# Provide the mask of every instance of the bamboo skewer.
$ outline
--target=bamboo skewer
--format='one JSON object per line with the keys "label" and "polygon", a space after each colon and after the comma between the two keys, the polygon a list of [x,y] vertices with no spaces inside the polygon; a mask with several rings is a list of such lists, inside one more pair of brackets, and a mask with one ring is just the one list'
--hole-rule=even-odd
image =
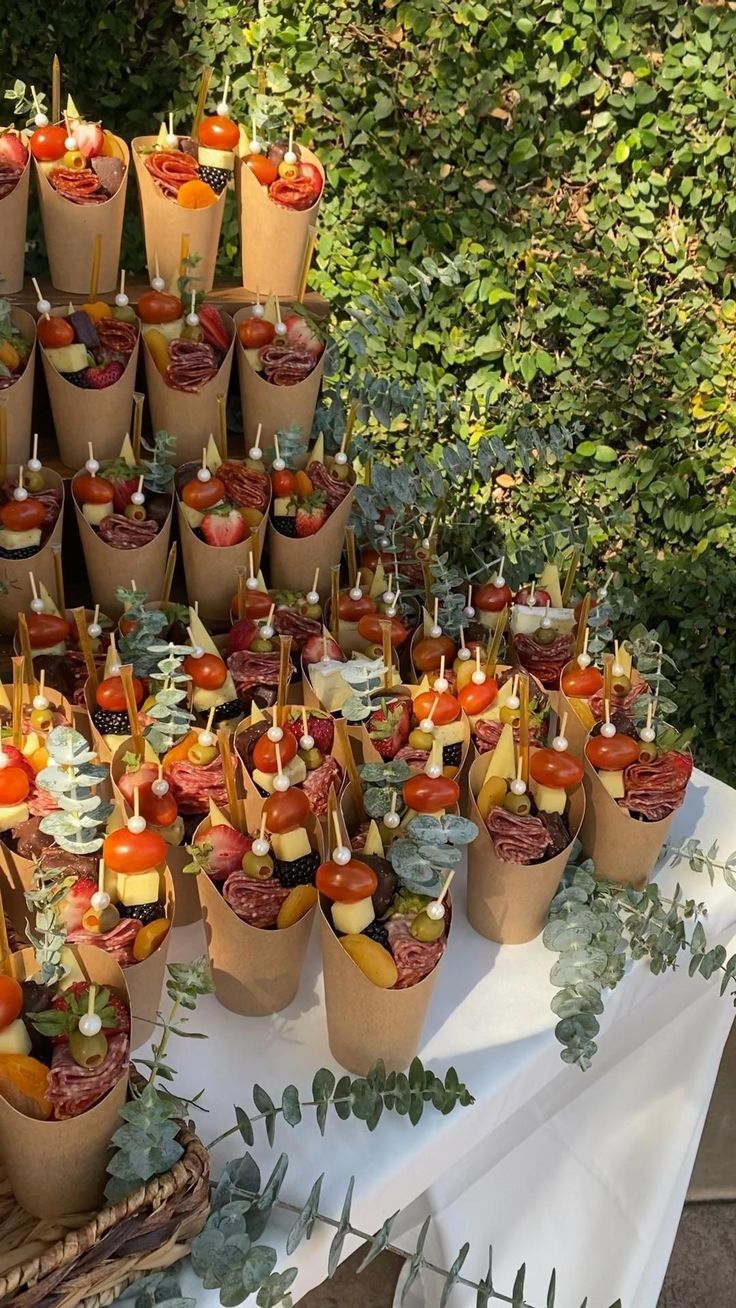
{"label": "bamboo skewer", "polygon": [[177,556],[177,543],[173,542],[169,551],[162,587],[161,600],[162,604],[168,604],[170,597]]}
{"label": "bamboo skewer", "polygon": [[84,658],[92,693],[96,692],[98,684],[98,677],[91,640],[89,635],[85,610],[82,606],[73,610],[73,615],[77,628],[80,647]]}
{"label": "bamboo skewer", "polygon": [[133,670],[130,664],[121,665],[120,674],[126,701],[126,705],[135,752],[142,758],[145,758],[145,743],[140,724],[133,686]]}

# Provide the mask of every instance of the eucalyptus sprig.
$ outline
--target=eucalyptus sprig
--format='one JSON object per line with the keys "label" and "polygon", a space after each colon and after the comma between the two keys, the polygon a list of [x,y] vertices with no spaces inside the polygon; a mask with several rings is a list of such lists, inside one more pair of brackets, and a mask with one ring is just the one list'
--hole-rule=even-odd
{"label": "eucalyptus sprig", "polygon": [[53,869],[43,871],[37,863],[33,872],[31,886],[24,891],[24,898],[30,915],[26,922],[26,935],[39,965],[38,981],[43,985],[54,986],[66,975],[62,960],[62,952],[66,943],[67,932],[62,917],[56,910],[75,882],[75,876],[66,876]]}
{"label": "eucalyptus sprig", "polygon": [[393,840],[387,850],[387,856],[403,887],[414,894],[436,896],[442,891],[446,878],[447,870],[458,865],[462,859],[462,849],[473,842],[478,834],[478,826],[468,819],[450,813],[438,818],[421,814],[412,819],[401,836]]}
{"label": "eucalyptus sprig", "polygon": [[145,710],[152,721],[144,728],[144,736],[158,756],[162,757],[170,749],[190,730],[194,715],[185,707],[188,697],[189,678],[182,671],[183,661],[191,652],[188,646],[158,643],[151,646],[150,655],[157,660],[155,669],[151,674],[153,693],[153,703]]}
{"label": "eucalyptus sprig", "polygon": [[359,765],[358,772],[364,787],[363,801],[368,816],[379,821],[387,815],[394,804],[395,810],[401,818],[406,810],[406,805],[403,799],[402,788],[404,783],[412,774],[411,768],[403,759],[386,762],[363,764]]}
{"label": "eucalyptus sprig", "polygon": [[156,668],[158,656],[153,652],[153,646],[160,643],[160,638],[170,622],[169,615],[163,610],[145,608],[148,599],[147,592],[118,587],[116,593],[117,602],[122,605],[126,619],[131,623],[129,630],[119,638],[118,647],[121,660],[131,665],[135,675],[141,678],[149,678]]}
{"label": "eucalyptus sprig", "polygon": [[47,815],[40,821],[40,831],[52,836],[61,849],[77,854],[96,853],[102,846],[104,837],[102,829],[113,808],[111,804],[103,802],[97,791],[101,783],[107,779],[108,769],[96,762],[96,755],[80,733],[67,726],[59,726],[50,731],[46,744],[52,762],[38,774],[37,784],[53,796],[59,809]]}

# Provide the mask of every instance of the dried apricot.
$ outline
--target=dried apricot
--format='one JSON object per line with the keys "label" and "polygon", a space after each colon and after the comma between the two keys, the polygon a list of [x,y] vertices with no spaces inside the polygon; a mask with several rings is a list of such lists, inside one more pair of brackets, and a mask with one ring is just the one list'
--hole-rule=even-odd
{"label": "dried apricot", "polygon": [[197,178],[184,183],[178,190],[177,201],[180,206],[190,209],[199,209],[211,206],[217,202],[217,195],[209,184]]}
{"label": "dried apricot", "polygon": [[135,960],[139,962],[147,959],[159,946],[168,933],[171,923],[167,918],[160,918],[141,927],[134,941],[133,952]]}
{"label": "dried apricot", "polygon": [[295,887],[291,890],[288,897],[282,905],[277,917],[276,926],[281,929],[288,928],[303,918],[315,905],[317,901],[317,892],[315,886],[308,884],[303,884]]}
{"label": "dried apricot", "polygon": [[39,1120],[46,1120],[51,1117],[52,1106],[47,1097],[47,1090],[49,1070],[42,1062],[30,1056],[11,1054],[0,1054],[0,1095],[18,1111],[29,1117]]}
{"label": "dried apricot", "polygon": [[393,988],[398,980],[398,972],[392,954],[377,942],[362,934],[353,934],[340,937],[340,944],[368,979],[379,988]]}

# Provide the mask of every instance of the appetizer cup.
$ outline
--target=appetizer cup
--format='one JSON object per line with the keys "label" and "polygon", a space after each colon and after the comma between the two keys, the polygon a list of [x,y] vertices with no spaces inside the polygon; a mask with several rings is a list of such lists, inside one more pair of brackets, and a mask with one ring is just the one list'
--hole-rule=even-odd
{"label": "appetizer cup", "polygon": [[[155,135],[134,137],[132,147],[146,250],[146,257],[149,279],[158,271],[168,285],[174,283],[181,273],[182,245],[185,240],[192,254],[200,256],[192,275],[199,289],[208,292],[213,285],[227,189],[221,192],[216,202],[201,209],[186,208],[164,196],[146,167],[140,147],[153,147],[158,139]],[[167,429],[177,434],[175,427],[171,426]]]}
{"label": "appetizer cup", "polygon": [[[120,1113],[128,1094],[128,1069],[127,1064],[117,1083],[100,1102],[77,1117],[62,1121],[36,1120],[21,1113],[0,1096],[0,1150],[13,1194],[18,1204],[33,1216],[47,1221],[97,1209],[102,1201],[112,1136],[121,1123]],[[73,950],[82,971],[93,984],[112,988],[128,999],[128,990],[124,975],[116,962],[102,950],[82,946]],[[38,968],[32,949],[12,955],[14,975],[21,982],[34,976]]]}
{"label": "appetizer cup", "polygon": [[[234,746],[240,765],[243,787],[249,803],[257,810],[263,802],[263,796],[259,790],[248,764],[248,746],[253,744],[256,737],[266,733],[273,723],[272,709],[259,710],[254,718],[253,714],[241,720],[234,734]],[[340,795],[347,783],[348,776],[347,765],[341,735],[335,730],[331,752],[325,757],[332,757],[338,763],[342,773],[342,778],[337,788],[333,779],[328,783],[324,795],[325,813],[315,815],[317,821],[326,821],[326,808],[329,791],[335,788]],[[310,708],[306,705],[288,703],[283,718],[279,719],[281,723],[292,713],[302,714],[303,709],[329,721],[331,716],[318,706]]]}
{"label": "appetizer cup", "polygon": [[[431,691],[431,685],[425,683],[417,685],[398,685],[386,691],[379,691],[374,698],[409,699],[413,702],[419,695]],[[469,722],[465,714],[461,712],[458,722],[462,725],[462,733],[460,762],[452,767],[452,771],[447,773],[456,779],[460,777],[464,769],[470,747],[471,737]],[[374,745],[370,738],[366,723],[361,723],[360,736],[362,747],[363,763],[381,763],[385,761]],[[422,771],[425,765],[424,761],[409,765],[418,771]]]}
{"label": "appetizer cup", "polygon": [[77,205],[55,190],[38,161],[34,161],[39,200],[52,284],[57,289],[68,294],[84,294],[89,293],[96,239],[100,238],[101,248],[97,292],[104,294],[114,290],[118,281],[120,251],[130,157],[127,144],[120,137],[114,137],[125,167],[123,179],[116,193],[101,204]]}
{"label": "appetizer cup", "polygon": [[330,568],[340,562],[345,532],[351,512],[355,489],[354,481],[349,492],[316,533],[306,538],[292,538],[279,533],[269,519],[267,533],[271,586],[275,590],[297,590],[305,593],[311,590],[315,569],[319,568],[317,590],[323,603],[329,595],[330,585]]}
{"label": "appetizer cup", "polygon": [[[9,558],[0,558],[0,632],[11,636],[16,629],[19,612],[28,612],[33,597],[29,575],[32,571],[38,587],[42,584],[52,593],[55,587],[55,573],[52,546],[61,545],[64,510],[64,484],[58,473],[44,466],[42,470],[45,490],[54,490],[59,497],[60,511],[53,528],[39,548],[32,556],[17,559]],[[19,473],[19,465],[8,464],[8,476],[17,481]]]}
{"label": "appetizer cup", "polygon": [[243,286],[253,292],[258,291],[293,300],[299,295],[302,273],[310,237],[309,229],[316,223],[324,189],[324,169],[316,155],[305,146],[299,145],[301,162],[317,166],[323,178],[323,188],[319,197],[310,208],[303,210],[290,209],[275,203],[244,161],[236,157],[235,179],[239,221]]}
{"label": "appetizer cup", "polygon": [[[323,377],[325,351],[307,377],[293,385],[277,385],[268,381],[250,365],[243,345],[238,338],[236,352],[244,431],[245,448],[250,450],[259,436],[261,448],[269,452],[273,449],[273,437],[281,430],[291,427],[301,428],[303,447],[306,454]],[[248,306],[238,311],[234,319],[236,327],[253,316],[253,306]],[[287,316],[292,306],[283,303],[280,307],[283,319]]]}
{"label": "appetizer cup", "polygon": [[[11,314],[12,323],[29,345],[30,351],[24,370],[13,384],[0,392],[0,403],[6,412],[7,432],[7,456],[9,461],[15,464],[25,463],[31,450],[32,416],[36,355],[36,328],[34,318],[24,309],[13,307]],[[2,222],[3,206],[12,200],[12,195],[0,202],[0,231]],[[4,247],[0,242],[0,278],[2,274]],[[0,289],[5,289],[0,281]]]}
{"label": "appetizer cup", "polygon": [[[176,449],[171,461],[177,466],[201,458],[202,448],[207,442],[209,435],[218,431],[218,397],[227,395],[232,367],[235,344],[235,325],[228,313],[220,312],[231,338],[230,347],[216,375],[196,391],[183,391],[168,385],[161,374],[146,343],[144,332],[143,354],[146,376],[146,389],[150,406],[153,431],[166,430],[176,439]],[[207,214],[209,210],[191,211],[182,209],[182,213]]]}
{"label": "appetizer cup", "polygon": [[11,192],[0,201],[0,230],[3,234],[3,239],[0,245],[0,285],[3,295],[14,295],[23,289],[25,248],[31,162],[30,150],[21,176]]}
{"label": "appetizer cup", "polygon": [[253,561],[253,570],[257,573],[265,539],[270,505],[270,484],[269,500],[259,524],[238,544],[226,546],[212,546],[196,535],[182,510],[181,491],[186,482],[196,475],[197,465],[193,463],[179,468],[176,480],[178,523],[187,593],[191,603],[199,602],[199,615],[205,620],[227,621],[233,594],[237,589],[237,574],[242,568],[248,573],[251,556]]}
{"label": "appetizer cup", "polygon": [[[71,489],[78,529],[82,547],[92,600],[112,618],[118,618],[123,611],[117,596],[117,587],[127,578],[134,578],[138,588],[150,594],[159,594],[162,589],[169,549],[173,508],[173,493],[165,520],[154,537],[144,545],[133,549],[118,549],[105,542],[86,519],[76,499],[73,479]],[[105,467],[103,463],[100,474],[104,477]]]}

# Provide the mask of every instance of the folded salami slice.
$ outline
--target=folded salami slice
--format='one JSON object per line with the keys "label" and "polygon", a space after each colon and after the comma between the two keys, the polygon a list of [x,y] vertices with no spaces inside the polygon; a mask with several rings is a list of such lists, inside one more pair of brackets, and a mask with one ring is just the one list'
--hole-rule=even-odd
{"label": "folded salami slice", "polygon": [[149,518],[141,522],[129,519],[124,514],[111,514],[102,520],[99,527],[99,534],[102,540],[114,548],[124,550],[136,549],[149,543],[158,534],[159,526],[155,520]]}
{"label": "folded salami slice", "polygon": [[211,763],[204,766],[197,766],[184,760],[173,763],[166,770],[166,777],[180,813],[185,814],[204,813],[208,808],[210,799],[220,807],[226,806],[228,801],[221,760],[217,758]]}
{"label": "folded salami slice", "polygon": [[241,919],[253,927],[266,928],[275,926],[279,911],[290,892],[273,879],[261,881],[250,878],[241,872],[234,872],[228,877],[223,886],[223,896],[226,902]]}
{"label": "folded salami slice", "polygon": [[135,347],[137,336],[136,330],[132,324],[110,318],[103,318],[96,323],[99,341],[107,353],[129,356]]}
{"label": "folded salami slice", "polygon": [[545,824],[537,817],[530,815],[523,816],[509,812],[501,807],[493,807],[485,823],[492,838],[495,854],[501,861],[526,865],[537,862],[548,856],[552,841]]}
{"label": "folded salami slice", "polygon": [[0,199],[3,199],[10,195],[17,185],[24,171],[23,167],[4,162],[0,162]]}
{"label": "folded salami slice", "polygon": [[219,367],[214,349],[207,343],[181,339],[171,342],[169,348],[170,362],[166,371],[167,383],[174,388],[190,392],[196,392],[216,375]]}
{"label": "folded salami slice", "polygon": [[649,821],[658,821],[667,817],[682,805],[693,767],[693,762],[690,756],[674,750],[659,756],[649,763],[635,763],[626,768],[624,774],[625,797],[618,804],[634,816],[639,816]]}
{"label": "folded salami slice", "polygon": [[74,170],[62,167],[58,167],[51,170],[48,176],[49,183],[61,194],[73,202],[83,202],[91,200],[95,202],[103,202],[108,198],[102,191],[99,179],[94,171],[88,169]]}
{"label": "folded salami slice", "polygon": [[268,480],[264,475],[246,467],[242,464],[232,460],[226,460],[217,471],[217,476],[225,486],[225,500],[239,507],[252,507],[264,512],[268,503],[269,491]]}
{"label": "folded salami slice", "polygon": [[145,157],[145,166],[167,198],[176,199],[181,186],[199,175],[199,168],[197,160],[187,153],[180,151],[157,151]]}
{"label": "folded salami slice", "polygon": [[[649,685],[643,680],[633,684],[625,695],[613,693],[611,700],[611,719],[619,730],[626,731],[632,720],[633,707],[639,699],[649,694]],[[601,721],[604,715],[603,690],[595,693],[590,699],[589,703],[592,712],[597,721]]]}
{"label": "folded salami slice", "polygon": [[325,816],[327,812],[328,800],[330,789],[334,786],[338,791],[342,780],[342,769],[335,758],[329,754],[324,760],[320,767],[308,773],[302,785],[302,789],[308,797],[312,811],[317,816]]}
{"label": "folded salami slice", "polygon": [[133,951],[135,939],[142,924],[137,918],[122,918],[114,928],[104,934],[92,933],[80,927],[70,932],[67,938],[69,945],[82,945],[100,948],[114,958],[121,968],[132,966],[135,961]]}
{"label": "folded salami slice", "polygon": [[309,639],[322,634],[322,625],[319,620],[306,617],[288,608],[277,608],[274,614],[273,626],[279,635],[290,635],[296,647],[300,651]]}
{"label": "folded salami slice", "polygon": [[310,208],[316,199],[312,181],[306,177],[298,177],[290,179],[279,178],[269,186],[269,198],[282,207],[299,210],[304,210]]}
{"label": "folded salami slice", "polygon": [[277,385],[293,385],[305,379],[312,371],[315,365],[314,357],[308,350],[294,346],[274,343],[261,349],[259,358],[267,381]]}
{"label": "folded salami slice", "polygon": [[[480,718],[475,724],[473,730],[474,739],[478,752],[482,754],[489,752],[495,748],[499,741],[504,725],[500,720],[488,721]],[[529,735],[530,744],[541,747],[545,744],[545,727],[530,724]],[[513,731],[514,741],[518,746],[519,740],[519,724],[513,724]]]}
{"label": "folded salami slice", "polygon": [[129,1035],[122,1033],[109,1035],[106,1058],[97,1068],[84,1068],[75,1062],[70,1052],[68,1043],[58,1044],[54,1048],[47,1086],[46,1096],[53,1107],[53,1117],[58,1121],[78,1116],[101,1100],[117,1083],[128,1065],[129,1057]]}
{"label": "folded salami slice", "polygon": [[415,985],[426,977],[435,967],[445,951],[447,940],[447,933],[435,942],[420,942],[412,936],[410,928],[413,919],[407,915],[396,915],[387,920],[385,924],[389,938],[389,944],[399,976],[395,989],[403,989]]}
{"label": "folded salami slice", "polygon": [[522,634],[518,634],[513,637],[513,651],[520,665],[540,681],[544,687],[548,689],[557,687],[563,669],[571,657],[573,638],[570,634],[559,634],[550,644],[544,645],[540,644],[532,637]]}
{"label": "folded salami slice", "polygon": [[[280,653],[276,651],[272,653],[253,653],[249,651],[238,651],[228,658],[228,667],[235,682],[239,697],[247,700],[255,688],[263,686],[277,687],[279,676]],[[294,666],[290,659],[289,670],[289,680],[294,674]]]}
{"label": "folded salami slice", "polygon": [[345,498],[351,489],[350,481],[342,481],[332,476],[327,467],[320,461],[316,460],[308,465],[308,474],[315,488],[326,493],[328,510],[332,512]]}

